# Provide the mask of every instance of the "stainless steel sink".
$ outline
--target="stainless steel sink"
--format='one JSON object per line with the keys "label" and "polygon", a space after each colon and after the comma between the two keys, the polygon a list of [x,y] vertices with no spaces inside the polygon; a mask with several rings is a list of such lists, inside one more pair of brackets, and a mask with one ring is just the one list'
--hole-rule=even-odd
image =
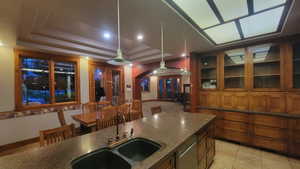
{"label": "stainless steel sink", "polygon": [[87,154],[80,157],[76,159],[71,162],[72,169],[131,169],[131,166],[136,162],[141,161],[145,159],[150,156],[161,148],[161,145],[147,139],[141,138],[134,138],[112,149],[107,148],[103,148]]}
{"label": "stainless steel sink", "polygon": [[118,152],[119,153],[126,158],[136,162],[137,161],[142,161],[160,149],[161,145],[147,139],[141,138],[135,138],[124,143],[117,147],[116,148],[116,149]]}
{"label": "stainless steel sink", "polygon": [[111,150],[107,149],[101,149],[83,156],[75,160],[71,163],[72,167],[72,169],[131,169],[131,165],[128,162],[118,155],[112,152]]}

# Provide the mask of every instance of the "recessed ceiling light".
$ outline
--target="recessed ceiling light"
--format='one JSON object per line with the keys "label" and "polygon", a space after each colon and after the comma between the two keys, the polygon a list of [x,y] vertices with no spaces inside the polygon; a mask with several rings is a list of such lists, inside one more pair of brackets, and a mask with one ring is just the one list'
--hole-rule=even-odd
{"label": "recessed ceiling light", "polygon": [[144,36],[141,34],[140,34],[137,36],[137,40],[141,40],[140,41],[144,39]]}
{"label": "recessed ceiling light", "polygon": [[131,63],[128,65],[131,67],[134,65]]}
{"label": "recessed ceiling light", "polygon": [[84,58],[88,60],[90,58],[87,56]]}
{"label": "recessed ceiling light", "polygon": [[3,41],[0,41],[0,46],[1,46],[5,45],[1,42]]}
{"label": "recessed ceiling light", "polygon": [[111,34],[107,32],[106,31],[103,35],[104,38],[106,39],[110,39],[111,38]]}
{"label": "recessed ceiling light", "polygon": [[182,53],[181,55],[182,57],[186,57],[186,53]]}
{"label": "recessed ceiling light", "polygon": [[155,70],[154,69],[153,74],[156,74],[157,72],[157,70]]}

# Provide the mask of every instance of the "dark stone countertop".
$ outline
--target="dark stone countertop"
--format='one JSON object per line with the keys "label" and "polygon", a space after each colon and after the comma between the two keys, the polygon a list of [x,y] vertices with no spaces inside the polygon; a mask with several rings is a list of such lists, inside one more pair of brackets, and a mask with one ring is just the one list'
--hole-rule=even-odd
{"label": "dark stone countertop", "polygon": [[[131,169],[148,169],[159,162],[162,159],[173,152],[190,137],[209,123],[216,117],[212,115],[186,113],[163,113],[161,114],[126,123],[121,130],[130,131],[131,128],[134,128],[134,137],[140,137],[149,139],[162,144],[162,148],[151,156],[143,161],[133,165]],[[115,127],[111,127],[100,131],[70,139],[59,144],[51,145],[47,147],[2,157],[0,159],[0,169],[71,169],[71,161],[83,155],[101,148],[106,147],[107,139],[115,136]]]}

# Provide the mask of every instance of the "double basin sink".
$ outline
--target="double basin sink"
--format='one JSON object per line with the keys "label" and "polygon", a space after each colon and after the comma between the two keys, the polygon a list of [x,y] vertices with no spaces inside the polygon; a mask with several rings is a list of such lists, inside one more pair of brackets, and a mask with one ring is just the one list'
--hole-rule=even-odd
{"label": "double basin sink", "polygon": [[112,149],[108,148],[103,148],[82,156],[72,161],[71,166],[72,164],[72,169],[131,169],[132,165],[137,162],[142,161],[150,156],[161,148],[161,145],[150,140],[143,138],[134,138]]}

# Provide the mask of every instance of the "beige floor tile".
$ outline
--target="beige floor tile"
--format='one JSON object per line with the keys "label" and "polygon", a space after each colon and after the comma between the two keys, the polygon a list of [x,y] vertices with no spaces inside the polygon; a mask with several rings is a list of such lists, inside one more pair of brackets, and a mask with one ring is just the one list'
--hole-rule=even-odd
{"label": "beige floor tile", "polygon": [[263,169],[292,169],[291,166],[290,162],[286,159],[286,160],[279,159],[281,160],[269,159],[263,159],[263,164],[262,162]]}
{"label": "beige floor tile", "polygon": [[300,159],[289,158],[289,161],[292,169],[300,169]]}
{"label": "beige floor tile", "polygon": [[265,159],[277,161],[284,161],[284,162],[288,161],[288,157],[287,157],[283,155],[271,152],[263,151],[262,152],[262,158]]}
{"label": "beige floor tile", "polygon": [[260,150],[256,151],[252,149],[247,148],[249,147],[240,147],[240,149],[237,154],[236,160],[233,166],[234,169],[262,169],[262,158],[258,155],[262,152],[258,151]]}

